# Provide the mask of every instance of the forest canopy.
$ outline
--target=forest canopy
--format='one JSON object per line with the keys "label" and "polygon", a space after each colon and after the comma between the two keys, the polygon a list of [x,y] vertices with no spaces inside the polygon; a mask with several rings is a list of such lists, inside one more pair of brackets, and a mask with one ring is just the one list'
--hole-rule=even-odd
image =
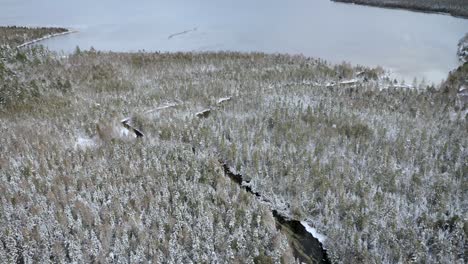
{"label": "forest canopy", "polygon": [[[300,56],[254,53],[219,52],[211,53],[119,53],[77,50],[74,54],[60,57],[40,46],[18,49],[13,47],[21,41],[14,40],[0,48],[0,130],[0,258],[9,262],[44,262],[48,261],[192,263],[209,262],[292,263],[294,258],[290,240],[276,227],[271,208],[300,221],[305,221],[326,237],[324,244],[332,261],[339,263],[392,263],[412,261],[424,263],[463,263],[468,232],[466,191],[468,130],[466,101],[460,91],[466,81],[467,64],[456,71],[439,87],[416,82],[412,87],[390,80],[381,68],[370,68],[346,64],[332,65],[322,60]],[[220,160],[249,181],[249,188],[265,197],[261,202],[224,176]],[[119,120],[132,116],[132,125],[145,133],[143,139],[124,134]],[[215,109],[205,118],[198,118],[195,114],[208,108]],[[219,98],[231,97],[231,101],[218,105]]]}

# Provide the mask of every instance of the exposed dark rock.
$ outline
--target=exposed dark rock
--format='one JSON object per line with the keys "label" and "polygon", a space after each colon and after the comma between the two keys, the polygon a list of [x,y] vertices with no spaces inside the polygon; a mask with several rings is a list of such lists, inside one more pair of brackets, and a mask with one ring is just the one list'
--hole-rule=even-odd
{"label": "exposed dark rock", "polygon": [[[280,214],[277,210],[272,210],[272,212],[276,222],[276,226],[281,232],[287,236],[290,245],[293,250],[295,258],[299,259],[302,263],[331,263],[329,259],[326,251],[318,239],[314,237],[309,233],[301,222]],[[224,162],[220,161],[224,171],[225,175],[229,177],[234,182],[241,186],[243,189],[257,197],[262,197],[259,193],[252,190],[250,186],[245,185],[249,181],[243,181],[242,175],[233,173],[230,169]]]}
{"label": "exposed dark rock", "polygon": [[137,138],[139,138],[144,137],[144,136],[143,132],[138,129],[133,127],[134,126],[131,126],[128,119],[125,119],[121,121],[121,122],[126,129],[127,127],[127,129],[135,134]]}

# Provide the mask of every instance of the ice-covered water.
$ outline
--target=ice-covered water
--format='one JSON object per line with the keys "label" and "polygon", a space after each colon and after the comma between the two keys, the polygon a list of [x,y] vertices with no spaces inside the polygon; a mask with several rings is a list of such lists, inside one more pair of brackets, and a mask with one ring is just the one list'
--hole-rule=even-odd
{"label": "ice-covered water", "polygon": [[170,0],[141,0],[137,1],[107,0],[94,1],[90,0],[75,1],[65,0],[0,0],[0,24],[7,25],[52,26],[62,26],[77,30],[78,33],[47,40],[42,43],[55,50],[73,51],[78,45],[84,50],[93,47],[100,50],[127,51],[199,51],[222,50],[277,52],[299,54],[321,58],[337,63],[344,61],[369,66],[381,65],[392,70],[394,75],[411,82],[415,77],[437,83],[457,66],[456,50],[458,41],[468,30],[468,19],[455,18],[447,15],[419,13],[401,10],[385,9],[337,3],[326,0],[261,0],[255,1],[239,0],[235,1],[217,0],[192,1]]}

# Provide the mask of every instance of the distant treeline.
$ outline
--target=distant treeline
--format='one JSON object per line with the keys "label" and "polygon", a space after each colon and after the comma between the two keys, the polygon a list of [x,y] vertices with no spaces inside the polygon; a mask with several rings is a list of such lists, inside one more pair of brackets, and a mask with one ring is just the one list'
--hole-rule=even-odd
{"label": "distant treeline", "polygon": [[459,60],[463,63],[464,63],[468,62],[468,33],[459,41],[457,55],[459,56]]}
{"label": "distant treeline", "polygon": [[53,34],[60,33],[68,31],[67,29],[63,28],[58,28],[36,27],[38,28],[15,26],[0,26],[0,45],[4,45],[17,46],[29,41]]}
{"label": "distant treeline", "polygon": [[448,13],[452,15],[457,16],[468,17],[468,5],[466,0],[331,0],[335,2],[340,2],[361,4],[382,7],[395,8],[399,8],[419,11],[428,12],[439,12]]}

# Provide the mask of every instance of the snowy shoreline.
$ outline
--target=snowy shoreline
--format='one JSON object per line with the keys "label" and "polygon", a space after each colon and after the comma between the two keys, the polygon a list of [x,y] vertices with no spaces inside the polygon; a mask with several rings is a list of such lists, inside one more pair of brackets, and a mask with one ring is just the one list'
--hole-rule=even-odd
{"label": "snowy shoreline", "polygon": [[78,31],[75,30],[71,30],[67,29],[67,31],[58,33],[50,34],[43,37],[32,40],[21,44],[17,46],[17,48],[21,48],[24,47],[40,42],[48,39],[65,35],[78,32]]}
{"label": "snowy shoreline", "polygon": [[391,9],[404,10],[412,12],[415,12],[429,14],[445,15],[450,16],[457,18],[468,19],[468,15],[466,12],[462,12],[454,10],[451,10],[447,8],[429,8],[422,6],[415,5],[411,5],[407,3],[382,3],[373,1],[353,0],[352,1],[348,0],[330,0],[337,3],[352,4],[373,7]]}

